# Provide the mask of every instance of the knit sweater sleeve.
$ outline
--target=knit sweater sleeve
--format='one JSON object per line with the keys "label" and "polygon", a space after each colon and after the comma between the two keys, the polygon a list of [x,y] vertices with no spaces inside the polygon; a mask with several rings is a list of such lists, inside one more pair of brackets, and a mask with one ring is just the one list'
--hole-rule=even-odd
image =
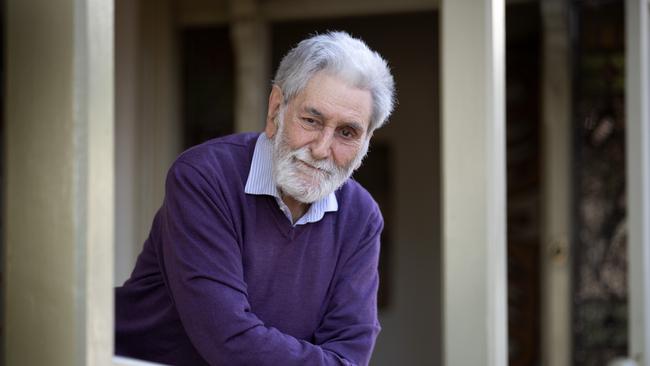
{"label": "knit sweater sleeve", "polygon": [[380,243],[380,237],[383,227],[383,220],[378,207],[373,201],[372,212],[362,226],[364,230],[360,240],[351,244],[354,249],[344,262],[338,271],[334,281],[332,295],[322,322],[315,334],[315,343],[340,355],[345,355],[345,365],[368,365],[375,341],[380,329],[377,314],[378,266]]}
{"label": "knit sweater sleeve", "polygon": [[328,347],[326,342],[321,346],[297,339],[265,324],[252,312],[247,296],[247,286],[244,279],[241,248],[238,243],[231,215],[226,205],[223,191],[213,185],[194,167],[182,161],[177,161],[169,172],[166,185],[166,197],[162,208],[161,253],[164,273],[169,291],[184,328],[194,346],[204,359],[211,365],[317,365],[347,365],[356,364],[351,360],[347,360],[340,347]]}

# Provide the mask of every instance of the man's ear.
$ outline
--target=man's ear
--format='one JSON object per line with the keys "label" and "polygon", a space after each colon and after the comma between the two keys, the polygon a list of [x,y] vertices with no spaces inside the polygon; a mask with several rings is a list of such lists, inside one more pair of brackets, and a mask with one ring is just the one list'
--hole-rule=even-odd
{"label": "man's ear", "polygon": [[266,120],[265,133],[269,139],[273,137],[277,131],[278,127],[276,123],[276,119],[280,110],[281,106],[283,102],[283,94],[281,89],[277,85],[273,85],[269,98],[267,114]]}

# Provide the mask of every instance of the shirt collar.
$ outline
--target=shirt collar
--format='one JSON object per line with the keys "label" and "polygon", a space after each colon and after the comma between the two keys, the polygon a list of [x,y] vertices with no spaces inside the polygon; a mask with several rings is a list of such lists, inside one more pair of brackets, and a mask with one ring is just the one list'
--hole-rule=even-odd
{"label": "shirt collar", "polygon": [[[275,197],[280,209],[284,212],[285,216],[292,222],[291,214],[288,208],[281,199],[280,194],[273,180],[272,167],[272,141],[266,137],[265,133],[261,133],[256,142],[250,169],[245,187],[245,193],[253,195],[269,195]],[[331,193],[322,199],[311,204],[309,210],[292,225],[298,225],[316,222],[321,220],[326,212],[334,212],[338,210],[338,203],[334,193]]]}

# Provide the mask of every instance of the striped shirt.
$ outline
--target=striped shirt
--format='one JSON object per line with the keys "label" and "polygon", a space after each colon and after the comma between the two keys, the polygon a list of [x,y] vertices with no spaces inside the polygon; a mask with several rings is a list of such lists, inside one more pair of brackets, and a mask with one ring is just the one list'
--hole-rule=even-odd
{"label": "striped shirt", "polygon": [[322,199],[311,204],[307,212],[294,223],[292,219],[292,215],[289,209],[282,200],[278,189],[273,180],[272,167],[272,142],[267,138],[265,133],[261,133],[257,140],[254,151],[252,162],[245,188],[245,193],[255,195],[269,195],[274,197],[280,208],[287,218],[294,226],[317,222],[321,220],[326,212],[336,212],[338,209],[338,203],[335,195],[333,192]]}

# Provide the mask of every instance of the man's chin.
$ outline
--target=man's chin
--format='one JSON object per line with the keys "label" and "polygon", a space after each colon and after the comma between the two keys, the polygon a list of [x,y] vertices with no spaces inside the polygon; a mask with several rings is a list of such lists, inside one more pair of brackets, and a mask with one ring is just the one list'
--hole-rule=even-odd
{"label": "man's chin", "polygon": [[293,181],[285,181],[285,185],[280,184],[280,187],[283,193],[288,195],[297,201],[306,204],[310,204],[319,201],[334,192],[344,184],[347,178],[338,184],[336,182],[328,181],[323,181],[323,179],[309,174],[304,174],[298,171],[294,171]]}

